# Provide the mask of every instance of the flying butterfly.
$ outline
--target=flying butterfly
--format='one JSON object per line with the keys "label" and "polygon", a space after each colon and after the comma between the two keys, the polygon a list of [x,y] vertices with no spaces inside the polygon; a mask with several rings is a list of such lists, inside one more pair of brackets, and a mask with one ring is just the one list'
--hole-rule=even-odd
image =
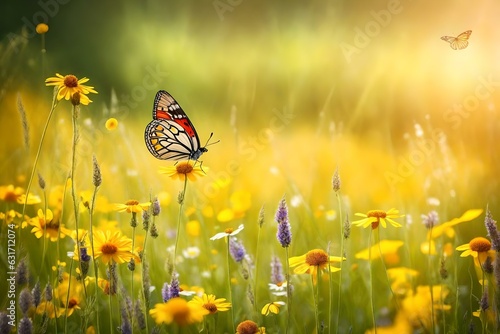
{"label": "flying butterfly", "polygon": [[460,34],[456,37],[449,36],[445,36],[441,37],[441,39],[449,43],[450,43],[450,47],[455,50],[460,50],[466,48],[468,45],[468,40],[472,32],[472,30],[468,30]]}
{"label": "flying butterfly", "polygon": [[198,161],[202,154],[208,151],[206,145],[201,147],[199,138],[195,128],[183,110],[174,98],[167,91],[159,90],[155,97],[153,107],[153,120],[145,127],[145,142],[148,149],[153,156],[162,160],[191,160]]}

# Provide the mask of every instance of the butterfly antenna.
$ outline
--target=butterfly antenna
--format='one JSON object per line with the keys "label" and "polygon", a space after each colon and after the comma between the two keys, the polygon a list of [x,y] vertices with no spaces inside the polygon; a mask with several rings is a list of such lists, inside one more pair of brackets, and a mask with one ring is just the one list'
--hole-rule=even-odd
{"label": "butterfly antenna", "polygon": [[213,132],[212,132],[207,140],[205,146],[203,147],[206,147],[220,142],[220,140],[218,140],[215,142],[209,143],[209,142],[213,135]]}

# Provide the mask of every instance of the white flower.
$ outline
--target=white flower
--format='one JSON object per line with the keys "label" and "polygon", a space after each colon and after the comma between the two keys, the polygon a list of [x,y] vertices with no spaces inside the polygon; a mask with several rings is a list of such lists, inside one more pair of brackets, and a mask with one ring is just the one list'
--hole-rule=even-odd
{"label": "white flower", "polygon": [[243,230],[244,229],[244,225],[242,224],[235,230],[231,229],[233,228],[228,228],[223,232],[218,233],[209,239],[211,240],[215,240],[230,236],[233,236],[237,234]]}

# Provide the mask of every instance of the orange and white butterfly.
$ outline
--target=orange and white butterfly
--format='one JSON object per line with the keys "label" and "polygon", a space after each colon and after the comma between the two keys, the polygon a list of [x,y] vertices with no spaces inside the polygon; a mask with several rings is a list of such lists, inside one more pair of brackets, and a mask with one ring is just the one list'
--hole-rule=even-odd
{"label": "orange and white butterfly", "polygon": [[440,38],[445,41],[450,43],[450,47],[455,50],[460,50],[466,48],[468,45],[468,40],[472,32],[472,30],[468,30],[460,34],[456,37],[448,36],[444,36]]}
{"label": "orange and white butterfly", "polygon": [[145,133],[145,139],[146,145],[151,154],[155,157],[162,160],[191,160],[198,161],[202,154],[208,151],[206,147],[208,143],[202,147],[197,133],[193,125],[183,110],[174,98],[167,91],[159,90],[156,95],[153,106],[153,120],[146,126]]}

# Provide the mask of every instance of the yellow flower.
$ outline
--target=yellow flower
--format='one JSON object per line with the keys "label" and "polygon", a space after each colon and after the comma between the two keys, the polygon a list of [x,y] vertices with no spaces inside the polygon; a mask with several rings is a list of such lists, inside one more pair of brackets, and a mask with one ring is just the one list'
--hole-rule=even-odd
{"label": "yellow flower", "polygon": [[[483,237],[476,237],[471,240],[468,244],[463,244],[455,249],[462,252],[460,256],[463,257],[472,256],[477,264],[482,264],[486,261],[487,257],[490,257],[492,261],[495,257],[495,251],[491,249],[491,242],[487,239]],[[476,262],[479,261],[479,263]]]}
{"label": "yellow flower", "polygon": [[[380,243],[376,244],[371,247],[371,260],[379,258],[381,253],[384,257],[385,256],[397,253],[398,249],[405,243],[399,240],[382,240]],[[370,249],[365,249],[355,254],[355,258],[365,260],[370,260]]]}
{"label": "yellow flower", "polygon": [[192,300],[187,303],[190,304],[195,304],[201,306],[210,312],[208,314],[213,314],[219,311],[228,311],[231,306],[231,303],[227,302],[225,298],[220,298],[216,299],[216,295],[210,294],[208,295],[204,293],[202,297],[194,296]]}
{"label": "yellow flower", "polygon": [[115,204],[115,206],[118,212],[137,213],[141,213],[146,210],[151,206],[151,202],[139,203],[138,201],[134,200],[130,200],[123,204]]}
{"label": "yellow flower", "polygon": [[[198,166],[194,166],[191,161],[183,161],[185,162],[180,162],[173,166],[165,167],[160,167],[159,173],[167,175],[173,179],[178,179],[182,181],[186,181],[186,177],[191,181],[196,181],[196,176],[204,176],[205,172]],[[206,171],[209,169],[205,167]]]}
{"label": "yellow flower", "polygon": [[344,258],[333,256],[329,256],[324,250],[320,249],[314,249],[301,256],[293,257],[289,258],[289,267],[297,267],[294,269],[294,273],[299,274],[311,274],[314,282],[316,282],[316,276],[319,270],[325,270],[331,272],[335,272],[340,271],[340,268],[334,267],[331,264],[335,262],[340,262],[346,259]]}
{"label": "yellow flower", "polygon": [[201,227],[199,221],[195,220],[191,220],[186,223],[186,231],[188,235],[193,237],[197,237],[199,236],[201,231]]}
{"label": "yellow flower", "polygon": [[106,129],[110,131],[114,131],[118,126],[118,120],[115,118],[110,118],[106,121],[105,125]]}
{"label": "yellow flower", "polygon": [[[24,188],[18,187],[14,187],[12,184],[7,186],[0,186],[0,200],[8,202],[12,202],[20,204],[24,204],[26,197]],[[29,192],[27,203],[29,205],[41,203],[41,198],[30,193]]]}
{"label": "yellow flower", "polygon": [[44,33],[48,32],[49,28],[47,24],[43,23],[39,23],[36,27],[36,29],[35,29],[38,34],[46,34]]}
{"label": "yellow flower", "polygon": [[82,85],[90,80],[87,78],[78,79],[76,76],[70,74],[70,75],[63,76],[56,72],[56,77],[50,77],[45,80],[46,86],[58,86],[58,92],[57,99],[58,101],[63,99],[68,100],[73,97],[74,93],[79,93],[79,103],[84,105],[88,105],[92,101],[88,98],[87,94],[92,93],[98,94],[97,93],[92,86]]}
{"label": "yellow flower", "polygon": [[[436,310],[447,311],[451,309],[450,305],[444,303],[443,301],[446,300],[449,293],[448,289],[444,286],[434,285],[432,288],[432,294],[429,286],[418,286],[416,292],[411,291],[408,297],[405,298],[402,303],[402,307],[407,317],[408,322],[410,323],[413,329],[418,329],[423,327],[423,329],[432,330],[432,314],[434,314],[434,321],[438,320],[442,313],[440,312],[432,312],[432,307]],[[437,299],[436,296],[440,296]]]}
{"label": "yellow flower", "polygon": [[42,209],[39,209],[37,217],[32,218],[29,223],[33,227],[31,231],[35,236],[36,238],[40,238],[43,236],[50,239],[50,241],[55,242],[60,238],[64,238],[66,235],[70,235],[70,230],[66,229],[63,224],[59,224],[60,214],[57,214],[55,218],[51,210],[47,209],[46,213],[44,214]]}
{"label": "yellow flower", "polygon": [[75,276],[70,277],[68,273],[64,273],[63,282],[58,285],[56,292],[57,297],[61,302],[60,314],[63,315],[67,306],[67,316],[70,316],[76,309],[80,309],[80,305],[84,299],[82,282],[77,280]]}
{"label": "yellow flower", "polygon": [[403,267],[397,267],[393,268],[387,269],[387,274],[391,282],[391,287],[394,292],[399,296],[405,296],[409,290],[411,292],[412,283],[415,279],[415,278],[419,273],[415,270],[409,268]]}
{"label": "yellow flower", "polygon": [[183,299],[178,297],[170,299],[167,303],[157,303],[154,308],[149,311],[150,314],[157,324],[167,323],[168,324],[174,322],[180,326],[183,326],[202,321],[204,316],[210,312],[200,305],[193,303],[189,303]]}
{"label": "yellow flower", "polygon": [[366,213],[368,214],[358,213],[354,214],[360,217],[364,217],[364,219],[359,220],[352,222],[353,225],[360,226],[364,228],[370,226],[375,229],[381,224],[386,229],[386,221],[390,222],[394,227],[400,227],[402,226],[391,218],[397,218],[404,217],[404,215],[399,215],[399,211],[393,208],[388,211],[378,210],[371,210]]}
{"label": "yellow flower", "polygon": [[236,329],[236,334],[261,334],[265,333],[265,329],[266,328],[262,327],[259,328],[257,324],[254,322],[250,320],[245,320],[238,325]]}
{"label": "yellow flower", "polygon": [[[135,255],[131,252],[132,246],[132,239],[122,235],[120,231],[113,231],[115,232],[107,231],[95,230],[93,237],[95,254],[95,258],[102,257],[102,263],[107,264],[111,261],[118,263],[128,262]],[[90,246],[88,249],[90,253]]]}
{"label": "yellow flower", "polygon": [[261,314],[266,316],[270,314],[270,313],[277,314],[279,313],[280,309],[281,306],[285,305],[285,303],[281,301],[277,301],[275,302],[268,303],[262,308],[261,313]]}

